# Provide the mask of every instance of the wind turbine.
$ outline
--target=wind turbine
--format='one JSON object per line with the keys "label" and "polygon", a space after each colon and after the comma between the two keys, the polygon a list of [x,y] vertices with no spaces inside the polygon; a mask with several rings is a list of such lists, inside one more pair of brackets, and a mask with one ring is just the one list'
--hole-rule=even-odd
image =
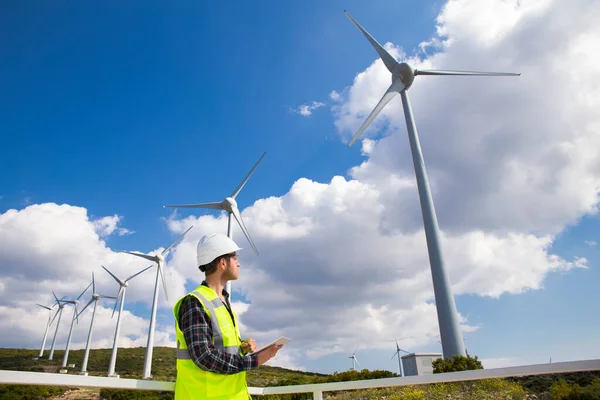
{"label": "wind turbine", "polygon": [[[252,239],[249,234],[239,211],[236,200],[237,196],[242,189],[266,154],[265,151],[250,171],[243,180],[233,192],[231,196],[226,198],[220,202],[201,203],[195,204],[177,205],[163,206],[166,208],[201,208],[223,210],[228,212],[228,223],[227,236],[232,239],[232,217],[235,219],[257,256],[259,253]],[[226,289],[229,294],[231,300],[231,281],[228,281],[226,285]]]}
{"label": "wind turbine", "polygon": [[416,177],[430,262],[438,320],[441,335],[444,359],[457,355],[465,355],[465,350],[459,325],[456,308],[450,285],[449,277],[444,265],[440,244],[438,223],[435,211],[417,131],[407,91],[413,83],[415,76],[426,75],[499,76],[517,76],[521,74],[511,73],[434,70],[416,70],[405,63],[399,63],[355,20],[346,12],[348,17],[363,34],[375,49],[386,67],[392,73],[392,83],[374,109],[367,118],[348,144],[349,147],[355,142],[384,107],[398,92],[401,96]]}
{"label": "wind turbine", "polygon": [[65,368],[67,365],[68,358],[73,325],[76,319],[78,324],[78,308],[79,300],[83,295],[92,285],[91,282],[82,293],[74,300],[66,300],[62,302],[72,304],[74,305],[74,310],[72,319],[69,332],[66,346],[62,364],[62,368]]}
{"label": "wind turbine", "polygon": [[154,290],[152,310],[148,336],[146,353],[145,358],[142,379],[149,379],[151,376],[151,369],[155,327],[157,306],[159,287],[159,275],[162,279],[165,296],[168,301],[168,296],[165,279],[162,270],[162,264],[164,264],[166,255],[174,245],[178,243],[193,226],[191,226],[183,233],[177,239],[161,252],[161,254],[151,256],[149,255],[125,251],[121,251],[119,252],[130,254],[157,263],[157,271]]}
{"label": "wind turbine", "polygon": [[60,300],[59,301],[53,291],[53,294],[56,300],[56,304],[60,307],[59,308],[56,313],[51,322],[51,324],[58,315],[58,319],[53,338],[50,351],[48,360],[53,360],[53,358],[55,343],[56,338],[62,315],[63,310],[65,306],[65,304],[61,301],[65,298],[64,297]]}
{"label": "wind turbine", "polygon": [[102,268],[110,274],[120,285],[120,289],[115,304],[111,318],[114,315],[117,305],[120,301],[120,307],[116,327],[114,338],[113,347],[109,366],[108,377],[118,377],[118,375],[115,375],[115,368],[118,344],[118,339],[120,328],[120,324],[124,303],[126,289],[128,286],[128,281],[152,267],[154,265],[151,265],[122,281],[106,268],[103,265]]}
{"label": "wind turbine", "polygon": [[401,360],[400,352],[403,352],[407,354],[411,354],[409,352],[404,350],[400,348],[399,347],[398,341],[395,338],[396,346],[396,351],[390,360],[397,356],[398,358],[399,372],[401,377],[403,377],[403,371],[402,367]]}
{"label": "wind turbine", "polygon": [[52,321],[53,321],[52,316],[52,308],[54,304],[50,307],[35,303],[39,306],[49,311],[48,316],[48,318],[42,343],[41,348],[39,354],[37,358],[41,358],[43,355],[43,350],[44,352],[47,337],[48,331]]}
{"label": "wind turbine", "polygon": [[94,274],[92,271],[92,285],[93,291],[91,299],[79,313],[78,316],[82,314],[89,305],[94,301],[94,306],[91,320],[90,327],[87,340],[85,353],[80,374],[81,375],[87,375],[87,367],[92,334],[95,315],[97,303],[98,300],[102,298],[116,299],[116,297],[107,296],[96,293]]}
{"label": "wind turbine", "polygon": [[357,346],[354,353],[351,356],[347,357],[352,359],[352,369],[355,370],[356,370],[355,366],[355,362],[356,364],[360,364],[359,363],[355,355],[358,348],[358,344]]}

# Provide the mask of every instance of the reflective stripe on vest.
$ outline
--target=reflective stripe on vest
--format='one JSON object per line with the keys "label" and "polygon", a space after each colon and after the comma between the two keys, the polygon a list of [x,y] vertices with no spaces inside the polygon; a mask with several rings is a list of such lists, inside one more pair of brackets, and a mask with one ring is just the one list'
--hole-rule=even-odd
{"label": "reflective stripe on vest", "polygon": [[[192,291],[193,294],[201,299],[204,306],[208,309],[210,314],[213,333],[213,339],[215,348],[230,354],[239,354],[240,350],[237,345],[228,346],[224,346],[223,335],[216,315],[215,308],[220,307],[225,307],[225,304],[218,298],[209,301],[205,296],[198,291]],[[177,341],[177,358],[187,360],[191,359],[188,349],[181,349],[179,345],[180,341]]]}

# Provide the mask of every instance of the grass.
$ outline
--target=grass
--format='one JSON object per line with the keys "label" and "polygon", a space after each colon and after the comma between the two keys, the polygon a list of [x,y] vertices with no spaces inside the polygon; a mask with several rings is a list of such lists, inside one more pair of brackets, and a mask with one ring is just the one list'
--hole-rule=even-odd
{"label": "grass", "polygon": [[[600,372],[590,372],[483,380],[472,382],[466,382],[359,390],[330,392],[324,394],[324,398],[331,400],[341,400],[360,399],[368,400],[383,399],[391,400],[410,399],[445,399],[532,399],[534,394],[538,400],[553,399],[600,399]],[[382,378],[397,375],[387,371],[348,371],[329,375],[285,369],[277,367],[262,366],[256,370],[247,372],[248,385],[254,387],[279,386],[313,383]],[[64,350],[55,350],[54,360],[41,359],[35,360],[39,351],[24,349],[0,349],[0,370],[13,370],[58,373],[61,368]],[[38,399],[48,399],[78,388],[7,385],[0,385],[0,400]],[[123,378],[140,379],[145,355],[145,348],[119,348],[115,372]],[[153,353],[152,380],[175,381],[176,375],[176,352],[174,348],[155,347]],[[166,392],[98,389],[98,397],[108,400],[130,400],[173,399],[173,393]],[[87,371],[89,375],[106,377],[112,349],[95,349],[90,351]],[[68,374],[79,374],[85,350],[70,350],[68,364],[75,364],[76,368],[68,368]],[[295,400],[312,398],[312,394],[291,394],[287,395],[254,396],[254,400]],[[43,355],[48,358],[48,350]]]}

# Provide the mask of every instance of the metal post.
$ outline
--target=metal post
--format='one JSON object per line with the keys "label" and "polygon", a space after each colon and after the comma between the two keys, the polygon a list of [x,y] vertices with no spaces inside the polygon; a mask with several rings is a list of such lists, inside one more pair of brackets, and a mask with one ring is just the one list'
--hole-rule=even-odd
{"label": "metal post", "polygon": [[63,310],[63,306],[58,305],[60,307],[58,319],[56,327],[55,332],[52,343],[48,360],[53,360],[54,349],[55,347],[55,342],[57,334],[61,319]]}
{"label": "metal post", "polygon": [[44,335],[41,348],[39,353],[38,358],[41,358],[43,355],[43,351],[44,351],[47,338],[48,331],[50,326],[52,314],[50,313],[49,317],[48,318],[47,324]]}
{"label": "metal post", "polygon": [[403,90],[401,95],[417,183],[429,256],[440,333],[444,359],[457,355],[466,356],[461,332],[459,328],[457,313],[448,275],[445,269],[440,245],[438,221],[436,215],[418,135],[407,91]]}
{"label": "metal post", "polygon": [[159,260],[157,264],[157,271],[156,275],[155,288],[153,300],[152,310],[147,343],[146,353],[144,363],[142,379],[147,379],[151,378],[151,369],[153,350],[154,333],[156,317],[156,313],[158,297],[159,283],[159,277],[161,265]]}
{"label": "metal post", "polygon": [[77,309],[74,303],[74,309],[73,316],[70,328],[66,346],[65,353],[63,359],[62,366],[64,369],[67,365],[69,352],[70,348],[70,344],[73,326],[75,321],[77,310]]}
{"label": "metal post", "polygon": [[314,391],[313,394],[313,400],[323,400],[323,395],[322,391]]}
{"label": "metal post", "polygon": [[[232,225],[233,227],[232,221],[232,217],[233,219],[232,213],[228,213],[228,221],[227,236],[231,239],[233,239],[232,232]],[[231,281],[226,282],[226,290],[229,294],[229,299],[231,304],[232,299],[231,286]]]}
{"label": "metal post", "polygon": [[108,377],[119,377],[115,373],[116,360],[118,344],[118,340],[120,328],[120,323],[121,317],[123,310],[125,296],[126,288],[124,286],[122,294],[120,307],[117,322],[112,351],[111,356],[108,373]]}
{"label": "metal post", "polygon": [[81,374],[87,374],[87,367],[89,355],[93,326],[97,303],[97,299],[94,302],[94,307],[88,335],[86,346],[86,348],[83,361],[82,363]]}

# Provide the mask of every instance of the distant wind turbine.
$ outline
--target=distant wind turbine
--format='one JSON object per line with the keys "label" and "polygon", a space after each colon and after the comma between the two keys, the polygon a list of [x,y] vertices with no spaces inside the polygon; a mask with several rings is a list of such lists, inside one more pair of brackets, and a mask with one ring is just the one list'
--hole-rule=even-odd
{"label": "distant wind turbine", "polygon": [[57,304],[59,308],[56,313],[51,322],[51,324],[58,315],[58,320],[56,326],[55,331],[52,342],[48,360],[53,360],[54,349],[55,347],[55,342],[62,315],[63,310],[65,306],[63,302],[64,297],[59,300],[57,299],[55,294],[53,293],[54,296],[56,300],[55,304]]}
{"label": "distant wind turbine", "polygon": [[52,316],[52,308],[54,304],[50,307],[35,303],[39,306],[49,311],[44,335],[40,351],[37,358],[41,358],[43,355],[47,338],[48,331],[52,321],[53,321]]}
{"label": "distant wind turbine", "polygon": [[[259,253],[245,225],[238,208],[236,198],[239,193],[242,189],[266,154],[265,151],[250,171],[234,191],[231,196],[226,198],[220,202],[200,203],[196,204],[176,205],[163,206],[166,208],[201,208],[223,210],[228,212],[228,223],[227,236],[232,239],[232,217],[234,218],[253,249],[257,256]],[[231,300],[231,281],[228,281],[226,285],[226,289],[229,294]]]}
{"label": "distant wind turbine", "polygon": [[180,242],[187,233],[191,230],[193,226],[191,226],[183,233],[177,239],[161,252],[161,254],[151,256],[149,255],[139,253],[124,251],[119,252],[130,254],[157,263],[157,271],[153,298],[153,302],[146,351],[142,379],[149,379],[151,376],[151,369],[153,349],[154,337],[159,286],[159,275],[162,279],[165,296],[168,301],[168,295],[166,285],[166,283],[162,269],[166,257],[173,246]]}
{"label": "distant wind turbine", "polygon": [[70,345],[73,325],[76,320],[78,324],[78,308],[79,300],[83,295],[92,285],[91,282],[82,293],[74,300],[66,300],[62,303],[74,304],[74,310],[72,319],[69,332],[63,359],[62,366],[64,369],[67,365]]}
{"label": "distant wind turbine", "polygon": [[396,347],[396,351],[392,357],[391,359],[392,359],[397,356],[398,357],[399,373],[402,378],[403,376],[403,368],[402,368],[400,352],[403,352],[407,354],[411,354],[409,352],[404,350],[400,348],[399,347],[398,341],[395,339]]}
{"label": "distant wind turbine", "polygon": [[116,297],[107,296],[96,293],[95,281],[94,277],[94,273],[92,271],[92,287],[93,291],[91,299],[89,301],[81,311],[78,316],[82,314],[89,305],[93,302],[94,304],[87,341],[86,346],[84,357],[80,374],[83,375],[87,375],[87,367],[93,328],[97,302],[100,298],[116,299]]}
{"label": "distant wind turbine", "polygon": [[395,58],[376,41],[363,27],[346,12],[348,17],[363,34],[375,49],[386,67],[392,75],[392,83],[376,106],[350,141],[348,146],[352,145],[360,136],[379,113],[396,94],[400,94],[402,101],[418,188],[431,269],[438,320],[441,335],[444,358],[449,358],[455,355],[465,355],[465,350],[459,325],[457,313],[453,295],[451,290],[449,277],[444,265],[440,244],[438,223],[416,127],[407,91],[411,87],[416,75],[431,75],[448,76],[452,75],[471,76],[517,76],[521,74],[513,73],[434,70],[416,70],[405,63],[398,63]]}
{"label": "distant wind turbine", "polygon": [[119,335],[121,318],[125,299],[125,293],[128,286],[128,282],[135,277],[149,269],[154,265],[151,265],[122,281],[118,278],[110,271],[106,267],[102,266],[102,268],[112,276],[119,284],[120,288],[115,304],[112,315],[113,317],[118,304],[120,303],[120,307],[115,332],[108,374],[109,377],[119,377],[115,373],[115,369]]}
{"label": "distant wind turbine", "polygon": [[357,346],[354,353],[351,356],[347,357],[352,359],[352,369],[355,370],[356,370],[355,365],[355,363],[360,365],[360,364],[357,359],[355,355],[358,348],[358,344]]}

